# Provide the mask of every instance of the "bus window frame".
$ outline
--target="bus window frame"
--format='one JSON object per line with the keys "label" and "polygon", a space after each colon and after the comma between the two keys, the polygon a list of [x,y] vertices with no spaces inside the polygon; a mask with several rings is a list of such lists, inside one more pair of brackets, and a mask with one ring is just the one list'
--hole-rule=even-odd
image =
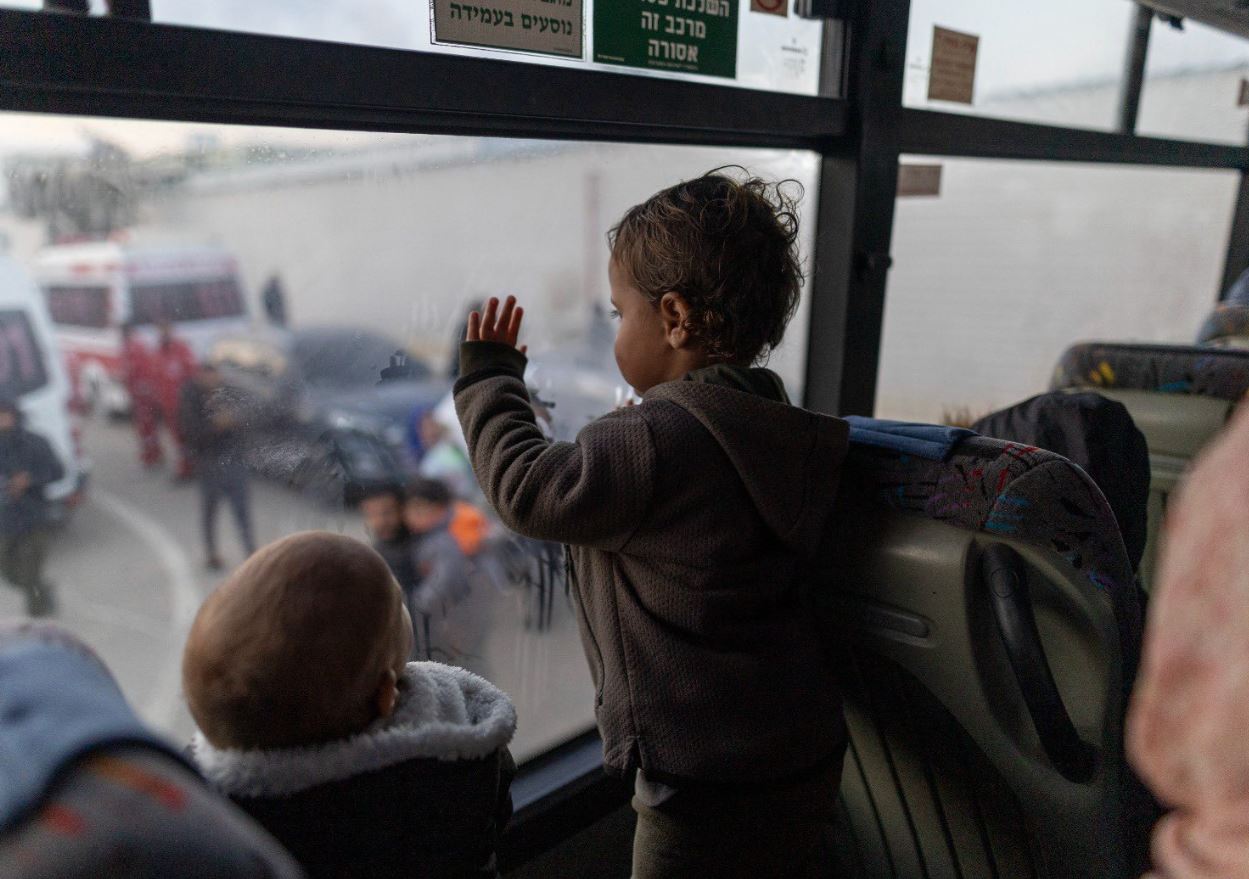
{"label": "bus window frame", "polygon": [[[804,149],[821,155],[816,234],[808,290],[811,299],[804,404],[818,411],[870,415],[874,405],[900,154],[1238,169],[1242,180],[1227,248],[1226,271],[1234,276],[1249,263],[1249,147],[1141,137],[1130,131],[1097,132],[902,107],[910,0],[850,3],[846,20],[826,26],[819,96],[799,96],[737,87],[463,56],[407,51],[163,25],[133,20],[0,10],[0,110],[217,123],[456,135]],[[591,731],[528,762],[516,780],[516,818],[505,837],[501,861],[513,868],[628,801],[625,785],[602,774],[597,735]]]}

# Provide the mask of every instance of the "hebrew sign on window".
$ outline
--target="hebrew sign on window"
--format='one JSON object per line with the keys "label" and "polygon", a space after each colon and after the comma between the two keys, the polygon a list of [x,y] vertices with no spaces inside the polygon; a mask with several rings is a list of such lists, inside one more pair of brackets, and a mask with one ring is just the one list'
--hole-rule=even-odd
{"label": "hebrew sign on window", "polygon": [[737,34],[737,0],[615,0],[596,4],[594,14],[595,61],[637,67],[678,71],[733,78],[736,74]]}
{"label": "hebrew sign on window", "polygon": [[580,58],[582,54],[584,19],[583,0],[459,0],[433,0],[434,41],[444,43],[525,51],[558,56]]}

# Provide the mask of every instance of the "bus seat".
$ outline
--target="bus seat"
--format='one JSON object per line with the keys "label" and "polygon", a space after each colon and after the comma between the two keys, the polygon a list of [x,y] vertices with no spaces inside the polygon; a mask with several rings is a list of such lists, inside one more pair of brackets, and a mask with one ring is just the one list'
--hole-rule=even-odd
{"label": "bus seat", "polygon": [[1093,342],[1074,345],[1063,354],[1053,376],[1052,389],[1093,388],[1103,395],[1124,404],[1146,439],[1150,455],[1151,477],[1146,548],[1139,570],[1142,584],[1149,590],[1153,578],[1168,498],[1191,460],[1224,426],[1236,404],[1249,390],[1249,350],[1222,348]]}
{"label": "bus seat", "polygon": [[825,588],[817,591],[817,606],[842,675],[850,740],[843,777],[837,848],[841,876],[899,879],[938,877],[1124,877],[1140,875],[1153,805],[1129,773],[1123,754],[1122,720],[1139,649],[1141,608],[1122,541],[1104,497],[1083,471],[1051,452],[974,436],[960,442],[946,461],[934,461],[854,445],[846,461]]}
{"label": "bus seat", "polygon": [[1198,345],[1211,345],[1242,348],[1249,344],[1249,304],[1237,303],[1222,303],[1210,314],[1200,327],[1196,341]]}
{"label": "bus seat", "polygon": [[122,746],[90,754],[64,772],[36,813],[0,838],[0,875],[14,879],[136,879],[159,876],[177,876],[186,879],[297,879],[305,875],[293,859],[257,824],[216,793],[184,765],[154,749]]}

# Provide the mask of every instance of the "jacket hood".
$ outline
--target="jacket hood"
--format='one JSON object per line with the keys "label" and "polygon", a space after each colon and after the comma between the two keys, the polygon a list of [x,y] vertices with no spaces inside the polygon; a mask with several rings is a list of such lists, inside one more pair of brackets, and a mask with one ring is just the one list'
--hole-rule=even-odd
{"label": "jacket hood", "polygon": [[354,736],[324,744],[294,748],[262,750],[218,749],[197,732],[191,744],[192,755],[207,780],[222,793],[234,798],[280,797],[415,759],[433,759],[441,761],[475,760],[487,757],[510,743],[516,728],[516,711],[507,695],[486,680],[463,669],[432,662],[410,662],[405,669],[397,705],[391,717]]}
{"label": "jacket hood", "polygon": [[847,450],[849,427],[844,420],[811,412],[787,403],[781,381],[770,370],[714,367],[691,373],[686,379],[657,385],[644,395],[644,401],[655,399],[666,400],[684,408],[707,429],[729,458],[763,520],[787,547],[808,557],[818,549],[837,491],[841,466]]}

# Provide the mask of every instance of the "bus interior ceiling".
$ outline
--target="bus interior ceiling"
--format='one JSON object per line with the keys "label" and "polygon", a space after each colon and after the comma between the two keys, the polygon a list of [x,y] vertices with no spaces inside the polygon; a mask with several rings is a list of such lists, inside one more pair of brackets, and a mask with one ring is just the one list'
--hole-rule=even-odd
{"label": "bus interior ceiling", "polygon": [[[1139,648],[1138,584],[1149,590],[1168,496],[1249,387],[1249,298],[1219,302],[1249,265],[1249,9],[1235,0],[1066,0],[1041,5],[980,0],[728,0],[733,36],[705,39],[701,62],[670,40],[623,61],[607,46],[654,13],[646,3],[578,0],[577,40],[490,46],[455,37],[442,0],[415,7],[379,0],[360,16],[343,0],[314,17],[294,2],[227,14],[203,4],[138,0],[78,14],[0,7],[0,268],[0,397],[15,396],[69,467],[56,491],[57,530],[49,563],[63,621],[102,654],[145,721],[179,740],[195,731],[178,683],[181,648],[198,605],[221,578],[186,486],[166,478],[182,453],[174,399],[138,400],[125,334],[158,349],[166,321],[194,361],[212,363],[232,388],[266,401],[249,455],[251,522],[262,542],[314,527],[367,538],[371,526],[343,485],[407,482],[455,427],[449,370],[470,304],[511,292],[526,304],[531,388],[547,407],[549,432],[563,440],[631,396],[612,359],[606,233],[628,207],[665,185],[726,165],[791,183],[805,273],[801,305],[769,364],[810,410],[920,422],[970,421],[1043,391],[1098,392],[1126,406],[1149,448],[1149,542],[1138,571],[1125,558],[1113,516],[1080,469],[1059,456],[988,438],[959,439],[940,463],[856,447],[843,480],[856,494],[836,515],[839,542],[818,571],[816,605],[845,682],[850,737],[834,856],[845,876],[1132,876],[1141,867],[1151,805],[1124,762],[1122,722]],[[512,538],[495,522],[501,550],[483,572],[470,626],[425,625],[425,656],[467,666],[509,691],[518,708],[516,810],[500,851],[505,876],[630,875],[631,782],[605,776],[594,720],[595,687],[581,654],[575,603],[558,546]],[[993,578],[1004,570],[1022,586],[1005,598]],[[0,614],[19,613],[17,592],[3,591]],[[529,0],[498,0],[519,17]],[[226,528],[226,566],[239,559]]]}

